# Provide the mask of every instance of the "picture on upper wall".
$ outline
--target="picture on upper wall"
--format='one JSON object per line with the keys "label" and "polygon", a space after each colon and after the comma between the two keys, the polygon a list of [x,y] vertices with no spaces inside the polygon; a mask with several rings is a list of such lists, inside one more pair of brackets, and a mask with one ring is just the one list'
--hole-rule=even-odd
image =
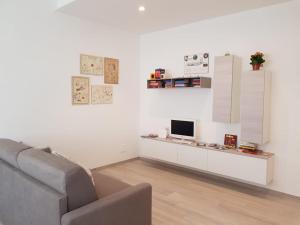
{"label": "picture on upper wall", "polygon": [[205,74],[209,73],[209,53],[197,53],[199,54],[188,55],[184,56],[184,75],[186,76],[190,76],[200,74]]}
{"label": "picture on upper wall", "polygon": [[92,95],[91,93],[92,104],[112,104],[113,102],[113,86],[107,85],[92,85],[91,91]]}
{"label": "picture on upper wall", "polygon": [[80,57],[80,70],[81,74],[92,75],[103,75],[104,73],[104,58],[102,57],[87,55],[81,54]]}
{"label": "picture on upper wall", "polygon": [[118,59],[106,58],[104,60],[104,83],[107,84],[118,84],[119,82],[119,61]]}
{"label": "picture on upper wall", "polygon": [[90,83],[89,78],[86,77],[74,76],[72,78],[72,104],[75,105],[89,104],[90,92]]}

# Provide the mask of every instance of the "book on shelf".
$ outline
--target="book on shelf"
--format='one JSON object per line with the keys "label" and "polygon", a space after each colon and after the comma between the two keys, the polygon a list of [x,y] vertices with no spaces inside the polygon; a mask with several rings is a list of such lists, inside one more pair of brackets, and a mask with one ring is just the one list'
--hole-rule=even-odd
{"label": "book on shelf", "polygon": [[181,80],[176,80],[175,83],[175,87],[187,87],[189,84],[189,80],[185,79]]}
{"label": "book on shelf", "polygon": [[161,82],[160,81],[152,80],[154,81],[149,81],[148,86],[148,88],[161,88],[162,86]]}

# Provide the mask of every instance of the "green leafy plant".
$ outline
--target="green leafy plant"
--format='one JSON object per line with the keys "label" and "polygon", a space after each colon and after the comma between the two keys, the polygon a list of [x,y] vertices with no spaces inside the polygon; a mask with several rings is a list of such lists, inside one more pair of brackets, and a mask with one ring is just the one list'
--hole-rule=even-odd
{"label": "green leafy plant", "polygon": [[251,55],[251,63],[249,64],[254,65],[260,65],[264,63],[265,62],[264,55],[262,52],[257,52],[253,55]]}

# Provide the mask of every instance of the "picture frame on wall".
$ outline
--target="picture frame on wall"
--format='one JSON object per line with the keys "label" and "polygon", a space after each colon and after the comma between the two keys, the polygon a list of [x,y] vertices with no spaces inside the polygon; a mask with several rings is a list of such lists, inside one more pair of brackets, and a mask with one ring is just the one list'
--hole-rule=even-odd
{"label": "picture frame on wall", "polygon": [[90,100],[90,81],[88,77],[74,76],[72,78],[72,105],[85,105],[89,104]]}
{"label": "picture frame on wall", "polygon": [[104,58],[102,57],[89,55],[81,54],[80,57],[80,73],[86,75],[96,75],[101,76],[99,75],[104,75]]}
{"label": "picture frame on wall", "polygon": [[118,59],[108,58],[104,58],[104,83],[107,84],[118,84],[119,82],[119,61]]}
{"label": "picture frame on wall", "polygon": [[109,85],[92,85],[91,90],[91,102],[93,105],[100,104],[112,104],[113,102],[113,86]]}
{"label": "picture frame on wall", "polygon": [[184,58],[184,74],[186,77],[193,76],[201,74],[208,74],[209,72],[209,53],[196,53],[198,54],[185,55]]}

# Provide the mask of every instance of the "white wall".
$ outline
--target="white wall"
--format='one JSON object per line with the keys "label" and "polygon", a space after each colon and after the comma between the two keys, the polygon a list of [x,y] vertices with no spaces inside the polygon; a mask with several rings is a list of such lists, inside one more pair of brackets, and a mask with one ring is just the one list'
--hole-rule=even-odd
{"label": "white wall", "polygon": [[[51,0],[0,0],[0,100],[0,137],[23,141],[34,146],[50,146],[56,151],[64,153],[73,159],[93,168],[137,156],[138,102],[138,92],[139,36],[64,15],[55,11],[57,1]],[[79,75],[79,53],[83,53],[120,58],[120,84],[114,87],[114,104],[110,105],[84,106],[71,106],[71,75]],[[95,77],[91,76],[93,84],[103,84],[103,77]]]}
{"label": "white wall", "polygon": [[299,68],[300,32],[300,0],[292,2],[233,15],[200,22],[176,28],[144,35],[141,38],[141,81],[140,97],[141,101],[140,118],[140,133],[156,132],[160,129],[169,125],[169,119],[174,117],[199,119],[200,123],[200,139],[207,142],[223,143],[224,133],[240,134],[240,124],[231,125],[212,122],[212,90],[189,89],[173,90],[146,90],[146,80],[154,69],[160,67],[171,70],[175,75],[183,74],[183,56],[188,53],[209,52],[211,57],[210,72],[209,76],[213,76],[214,56],[224,55],[227,51],[243,58],[243,66],[245,71],[250,69],[249,60],[250,55],[258,50],[265,52],[267,60],[265,67],[273,72],[272,93],[271,142],[262,148],[276,154],[275,175],[274,181],[270,188],[291,194],[300,196],[300,180],[299,176],[300,166],[300,149],[299,145],[300,129],[300,105],[299,101],[300,93],[300,72]]}

